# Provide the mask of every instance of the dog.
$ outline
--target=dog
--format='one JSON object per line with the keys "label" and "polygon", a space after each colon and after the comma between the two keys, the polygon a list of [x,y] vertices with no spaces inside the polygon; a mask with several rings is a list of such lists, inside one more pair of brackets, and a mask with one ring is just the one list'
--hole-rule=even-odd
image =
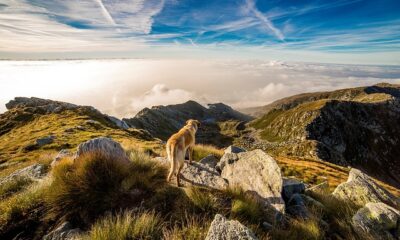
{"label": "dog", "polygon": [[171,166],[167,179],[168,182],[170,182],[172,175],[176,173],[177,186],[180,187],[180,172],[184,164],[185,157],[187,150],[189,157],[189,165],[192,161],[193,147],[195,144],[195,135],[201,123],[197,120],[190,119],[186,121],[186,125],[176,133],[171,136],[168,140],[166,146],[166,150],[168,158],[170,162]]}

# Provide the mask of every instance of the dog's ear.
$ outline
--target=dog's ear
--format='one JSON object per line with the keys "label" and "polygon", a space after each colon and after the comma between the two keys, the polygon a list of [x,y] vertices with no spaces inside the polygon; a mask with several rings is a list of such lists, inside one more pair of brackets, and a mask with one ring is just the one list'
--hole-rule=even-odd
{"label": "dog's ear", "polygon": [[201,122],[197,120],[195,120],[198,127],[201,126]]}
{"label": "dog's ear", "polygon": [[190,124],[190,123],[192,120],[193,119],[188,119],[185,124],[187,125]]}

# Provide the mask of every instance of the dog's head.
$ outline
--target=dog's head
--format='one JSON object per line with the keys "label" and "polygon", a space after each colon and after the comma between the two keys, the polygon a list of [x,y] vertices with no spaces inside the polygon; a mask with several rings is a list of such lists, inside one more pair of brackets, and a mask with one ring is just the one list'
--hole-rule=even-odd
{"label": "dog's head", "polygon": [[195,128],[196,132],[201,124],[200,121],[192,119],[190,119],[186,121],[186,125],[188,126],[192,126]]}

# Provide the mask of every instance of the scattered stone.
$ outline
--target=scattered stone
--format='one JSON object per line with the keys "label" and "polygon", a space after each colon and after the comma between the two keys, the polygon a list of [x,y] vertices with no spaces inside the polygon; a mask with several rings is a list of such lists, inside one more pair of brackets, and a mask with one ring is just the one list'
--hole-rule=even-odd
{"label": "scattered stone", "polygon": [[352,225],[356,232],[362,236],[364,235],[373,237],[373,239],[383,239],[392,240],[399,239],[400,227],[400,212],[397,210],[381,202],[379,203],[373,203],[371,202],[366,204],[363,208],[359,209],[352,219]]}
{"label": "scattered stone", "polygon": [[204,164],[196,162],[192,162],[192,164],[187,164],[182,168],[181,175],[181,183],[185,186],[192,186],[190,185],[209,187],[209,188],[222,190],[226,188],[228,185],[227,181],[223,178],[220,175],[215,169],[208,166]]}
{"label": "scattered stone", "polygon": [[29,166],[16,171],[5,177],[1,179],[0,180],[0,185],[1,185],[7,182],[14,180],[18,178],[26,178],[32,180],[38,180],[43,178],[46,174],[46,169],[45,165],[41,164],[35,164],[30,166]]}
{"label": "scattered stone", "polygon": [[57,137],[51,135],[49,136],[47,136],[36,140],[36,144],[40,147],[45,145],[53,143],[55,138]]}
{"label": "scattered stone", "polygon": [[305,219],[307,219],[310,215],[310,214],[307,208],[301,195],[297,193],[295,194],[293,194],[287,204],[287,209],[286,207],[287,213],[288,213],[293,216],[298,217]]}
{"label": "scattered stone", "polygon": [[377,203],[379,202],[383,202],[389,205],[397,208],[400,207],[400,200],[394,196],[386,190],[378,185],[367,175],[359,170],[352,168],[350,171],[349,176],[347,182],[341,184],[334,190],[333,195],[338,198],[351,201],[356,204],[362,206],[369,202],[373,202]]}
{"label": "scattered stone", "polygon": [[130,161],[124,150],[121,145],[117,142],[116,142],[109,138],[104,137],[100,137],[98,138],[92,139],[82,143],[78,146],[78,151],[77,149],[76,158],[85,153],[96,152],[97,152],[110,156],[113,158],[124,161],[124,162],[128,162]]}
{"label": "scattered stone", "polygon": [[253,232],[248,228],[239,222],[235,220],[228,220],[220,214],[216,214],[214,219],[212,222],[205,239],[208,240],[255,240],[257,239]]}
{"label": "scattered stone", "polygon": [[275,160],[270,156],[261,150],[257,149],[252,151],[235,154],[237,160],[227,161],[226,164],[222,170],[221,176],[228,180],[230,186],[239,186],[244,190],[251,193],[262,200],[266,205],[267,209],[271,211],[271,222],[274,222],[282,217],[285,210],[285,205],[281,195],[282,189],[282,178],[280,169]]}
{"label": "scattered stone", "polygon": [[51,167],[53,167],[58,164],[61,159],[68,157],[72,157],[73,155],[73,154],[70,150],[66,149],[61,149],[63,150],[60,150],[56,157],[54,157],[53,161],[51,163]]}
{"label": "scattered stone", "polygon": [[286,203],[291,198],[293,194],[303,194],[305,190],[305,184],[295,179],[289,178],[283,178],[282,196]]}
{"label": "scattered stone", "polygon": [[200,160],[199,162],[208,166],[212,168],[215,168],[218,162],[218,160],[215,156],[211,154],[212,155],[209,155]]}
{"label": "scattered stone", "polygon": [[232,146],[227,147],[224,151],[224,153],[234,153],[236,154],[242,152],[243,152],[247,151],[239,147],[231,145]]}
{"label": "scattered stone", "polygon": [[267,222],[263,222],[262,225],[263,229],[267,231],[271,231],[273,229],[273,225]]}
{"label": "scattered stone", "polygon": [[79,228],[77,228],[73,229],[71,224],[68,222],[63,222],[59,227],[43,237],[43,240],[72,240],[79,239],[79,235],[83,233]]}
{"label": "scattered stone", "polygon": [[301,194],[301,196],[303,199],[306,205],[310,207],[315,207],[319,209],[324,209],[325,207],[322,203],[307,195],[303,194]]}
{"label": "scattered stone", "polygon": [[75,127],[76,129],[82,131],[86,130],[86,128],[80,125],[79,125]]}

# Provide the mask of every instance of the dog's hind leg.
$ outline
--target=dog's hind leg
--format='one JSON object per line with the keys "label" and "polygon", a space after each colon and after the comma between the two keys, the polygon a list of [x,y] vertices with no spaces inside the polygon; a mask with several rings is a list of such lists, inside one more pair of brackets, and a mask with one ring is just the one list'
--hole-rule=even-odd
{"label": "dog's hind leg", "polygon": [[175,163],[176,163],[174,150],[173,146],[169,145],[168,144],[166,148],[168,159],[170,162],[170,170],[167,178],[167,182],[170,182],[171,178],[175,171]]}
{"label": "dog's hind leg", "polygon": [[193,163],[192,162],[193,154],[193,148],[191,145],[189,148],[188,146],[187,152],[188,150],[189,160],[189,164]]}
{"label": "dog's hind leg", "polygon": [[183,162],[181,163],[177,163],[179,164],[176,177],[177,182],[177,186],[180,187],[181,187],[180,180],[180,174],[181,170],[183,167],[184,163]]}

